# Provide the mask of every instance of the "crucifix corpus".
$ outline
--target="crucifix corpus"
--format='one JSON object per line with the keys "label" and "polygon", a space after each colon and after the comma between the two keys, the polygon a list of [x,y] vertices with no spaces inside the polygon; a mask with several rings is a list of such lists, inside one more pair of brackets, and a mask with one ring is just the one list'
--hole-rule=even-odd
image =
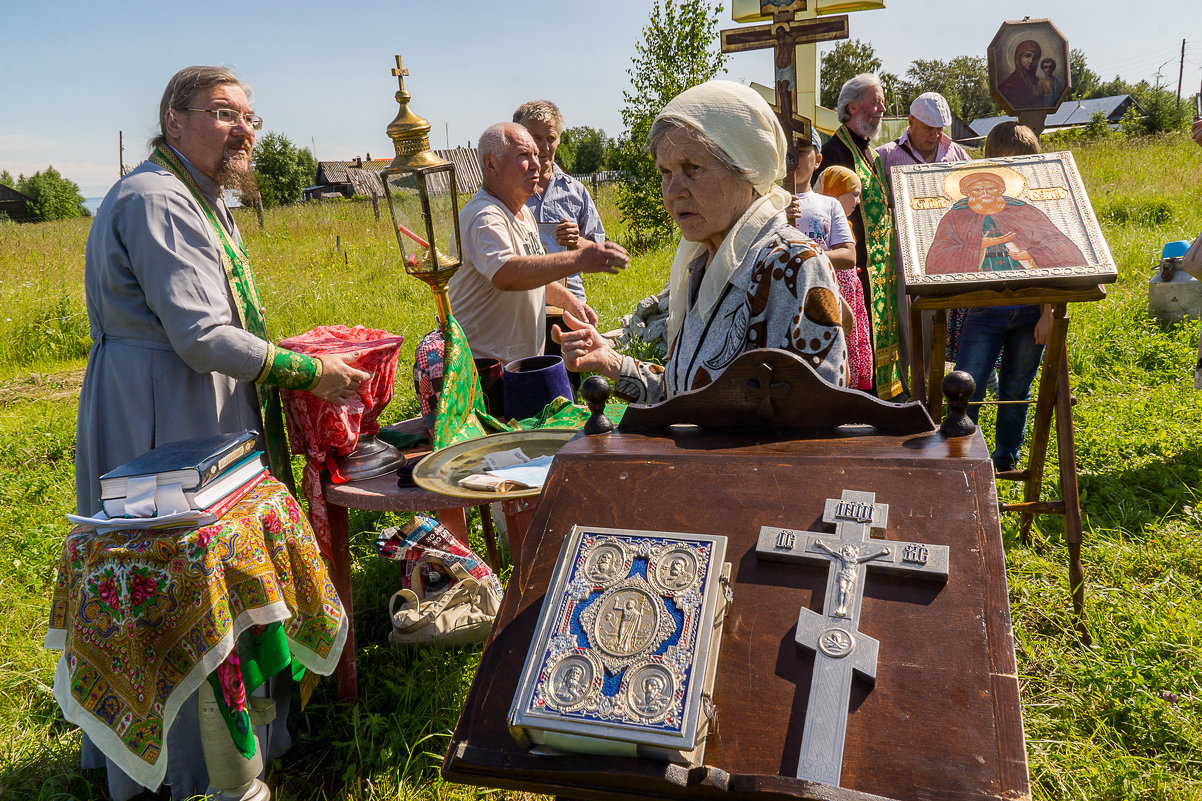
{"label": "crucifix corpus", "polygon": [[774,56],[776,103],[772,105],[784,130],[788,148],[784,189],[795,192],[794,174],[798,161],[795,137],[810,140],[812,120],[796,112],[798,87],[796,60],[797,46],[849,38],[848,18],[846,14],[817,19],[817,10],[807,15],[810,19],[798,18],[799,14],[807,11],[807,0],[760,0],[760,14],[772,16],[772,23],[720,31],[721,51],[727,53],[773,48]]}
{"label": "crucifix corpus", "polygon": [[948,577],[948,547],[871,538],[872,529],[883,531],[887,523],[888,505],[875,503],[875,493],[844,489],[841,499],[826,499],[823,521],[835,524],[834,535],[762,526],[756,548],[758,557],[769,560],[830,565],[822,615],[804,607],[800,611],[795,638],[797,643],[816,653],[796,777],[839,786],[853,671],[874,682],[879,642],[857,630],[864,583],[869,568],[945,583]]}

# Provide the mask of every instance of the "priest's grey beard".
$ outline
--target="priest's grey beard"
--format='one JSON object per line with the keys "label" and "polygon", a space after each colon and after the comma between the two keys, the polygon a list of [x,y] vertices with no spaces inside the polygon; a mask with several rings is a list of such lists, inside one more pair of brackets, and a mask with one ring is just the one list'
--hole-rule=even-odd
{"label": "priest's grey beard", "polygon": [[230,159],[225,159],[218,167],[215,178],[219,185],[238,194],[244,204],[251,205],[260,195],[256,176],[253,170],[247,170],[235,165]]}
{"label": "priest's grey beard", "polygon": [[853,118],[849,123],[849,127],[862,137],[870,141],[876,138],[880,133],[883,121],[878,121],[874,123],[864,120],[857,120]]}

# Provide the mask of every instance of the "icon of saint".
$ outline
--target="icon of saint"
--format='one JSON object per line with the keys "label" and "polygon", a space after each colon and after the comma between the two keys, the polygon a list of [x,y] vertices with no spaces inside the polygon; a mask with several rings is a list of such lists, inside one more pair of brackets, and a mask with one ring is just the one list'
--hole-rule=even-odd
{"label": "icon of saint", "polygon": [[963,196],[949,208],[940,221],[925,261],[926,275],[985,272],[999,272],[1026,269],[1085,266],[1087,262],[1080,250],[1042,211],[1025,202],[1005,195],[1006,181],[995,172],[984,170],[965,174],[958,183]]}
{"label": "icon of saint", "polygon": [[608,583],[619,577],[621,566],[621,561],[617,551],[613,546],[602,546],[595,551],[586,569],[586,573],[593,581],[601,583]]}
{"label": "icon of saint", "polygon": [[1043,58],[1040,62],[1040,75],[1037,86],[1037,92],[1041,94],[1044,107],[1053,107],[1065,88],[1065,82],[1055,74],[1057,63],[1053,58]]}
{"label": "icon of saint", "polygon": [[556,684],[554,696],[556,701],[563,704],[569,704],[574,703],[582,697],[585,691],[585,670],[580,664],[573,662],[559,672],[558,680]]}
{"label": "icon of saint", "polygon": [[666,564],[659,567],[659,573],[662,585],[670,589],[677,590],[686,586],[693,580],[695,571],[691,571],[690,559],[685,555],[680,553],[676,553],[671,555]]}
{"label": "icon of saint", "polygon": [[655,671],[643,678],[641,690],[637,695],[634,701],[634,705],[637,711],[648,717],[657,715],[663,711],[669,700],[666,690],[668,682],[665,677]]}

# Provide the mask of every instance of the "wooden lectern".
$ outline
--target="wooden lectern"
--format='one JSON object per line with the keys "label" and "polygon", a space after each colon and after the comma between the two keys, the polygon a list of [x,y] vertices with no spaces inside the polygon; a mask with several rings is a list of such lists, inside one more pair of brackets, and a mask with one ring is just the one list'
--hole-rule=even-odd
{"label": "wooden lectern", "polygon": [[[448,780],[581,798],[830,799],[993,799],[1030,797],[996,495],[989,453],[979,431],[961,439],[942,436],[918,404],[897,406],[823,384],[806,364],[782,351],[753,351],[739,358],[713,385],[653,407],[631,407],[616,431],[575,439],[558,454],[443,765]],[[707,741],[704,765],[692,768],[636,757],[531,754],[510,736],[506,719],[561,543],[574,524],[726,535],[734,596],[721,643],[714,694],[718,725]],[[816,654],[796,644],[798,621],[824,612],[828,568],[759,558],[756,545],[763,526],[833,538],[828,502],[847,491],[875,494],[875,503],[888,505],[887,522],[866,541],[883,553],[891,541],[947,546],[947,583],[922,581],[892,571],[863,572],[857,631],[876,641],[875,683],[851,678],[839,786],[797,778]],[[857,425],[831,426],[838,418]]]}

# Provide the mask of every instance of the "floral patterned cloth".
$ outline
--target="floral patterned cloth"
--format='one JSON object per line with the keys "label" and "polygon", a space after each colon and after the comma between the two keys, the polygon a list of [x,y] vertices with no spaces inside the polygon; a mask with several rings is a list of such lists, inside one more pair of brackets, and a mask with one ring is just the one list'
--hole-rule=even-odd
{"label": "floral patterned cloth", "polygon": [[78,526],[66,536],[60,557],[45,647],[63,650],[55,675],[54,694],[67,720],[78,725],[105,754],[140,784],[156,788],[164,778],[167,762],[166,737],[181,705],[213,671],[226,662],[222,685],[226,702],[246,695],[235,686],[246,674],[247,665],[230,659],[240,634],[252,628],[281,626],[291,659],[318,674],[329,675],[337,664],[346,636],[347,618],[299,505],[279,482],[268,477],[215,524],[199,528],[115,531],[103,534]]}
{"label": "floral patterned cloth", "polygon": [[397,352],[405,339],[386,331],[356,326],[332,325],[319,327],[280,342],[280,346],[298,353],[313,355],[357,353],[352,366],[371,373],[371,377],[359,385],[356,396],[344,405],[338,405],[310,393],[285,389],[281,392],[292,452],[307,456],[302,478],[302,490],[308,502],[310,520],[322,552],[328,558],[332,557],[328,514],[321,488],[320,476],[323,468],[329,467],[334,481],[340,483],[347,481],[338,474],[335,461],[328,459],[331,450],[344,457],[355,449],[361,434],[375,435],[379,430],[378,417],[391,398],[397,365]]}
{"label": "floral patterned cloth", "polygon": [[842,297],[852,309],[854,328],[848,339],[848,355],[849,375],[848,386],[853,389],[871,392],[873,377],[873,358],[872,347],[869,335],[871,329],[863,292],[863,287],[855,269],[836,270],[836,277]]}

